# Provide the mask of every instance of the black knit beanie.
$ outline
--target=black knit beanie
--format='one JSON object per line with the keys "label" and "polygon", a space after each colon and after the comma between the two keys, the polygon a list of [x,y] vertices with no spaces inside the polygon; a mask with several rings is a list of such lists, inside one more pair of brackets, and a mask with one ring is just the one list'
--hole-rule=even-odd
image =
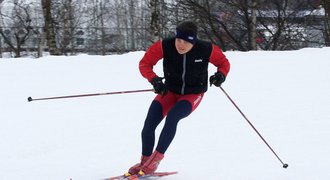
{"label": "black knit beanie", "polygon": [[191,21],[184,21],[177,26],[176,31],[176,38],[179,38],[189,42],[193,44],[195,44],[197,40],[197,29],[198,29],[195,23]]}

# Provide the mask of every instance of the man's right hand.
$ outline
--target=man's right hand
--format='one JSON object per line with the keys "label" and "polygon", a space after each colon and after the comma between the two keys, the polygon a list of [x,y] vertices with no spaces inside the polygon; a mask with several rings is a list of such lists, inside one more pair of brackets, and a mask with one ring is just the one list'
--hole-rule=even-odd
{"label": "man's right hand", "polygon": [[164,83],[162,81],[163,78],[161,78],[157,76],[155,77],[151,80],[151,84],[153,85],[154,91],[157,94],[165,95],[167,92],[167,90]]}

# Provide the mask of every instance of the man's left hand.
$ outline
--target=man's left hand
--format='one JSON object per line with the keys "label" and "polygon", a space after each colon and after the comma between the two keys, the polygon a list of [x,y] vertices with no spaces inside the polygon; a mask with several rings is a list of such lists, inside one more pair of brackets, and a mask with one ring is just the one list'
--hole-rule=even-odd
{"label": "man's left hand", "polygon": [[212,84],[216,86],[216,87],[220,87],[223,82],[224,82],[226,78],[224,74],[220,72],[216,72],[214,75],[210,76],[209,80],[210,82],[210,86],[212,86]]}

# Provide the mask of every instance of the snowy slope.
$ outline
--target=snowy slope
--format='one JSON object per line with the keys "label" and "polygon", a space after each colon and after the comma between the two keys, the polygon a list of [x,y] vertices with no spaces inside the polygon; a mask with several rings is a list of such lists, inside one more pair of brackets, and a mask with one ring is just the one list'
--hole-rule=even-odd
{"label": "snowy slope", "polygon": [[[197,110],[189,117],[181,121],[175,138],[159,168],[160,171],[179,171],[179,175],[163,178],[165,180],[193,180],[203,179],[207,174],[207,179],[216,180],[329,180],[330,155],[329,132],[330,124],[330,48],[306,49],[296,51],[272,52],[225,52],[232,65],[231,71],[223,87],[269,143],[284,162],[289,164],[289,169],[283,169],[281,164],[218,88],[211,87]],[[39,59],[0,59],[0,171],[0,180],[70,180],[95,180],[123,173],[140,158],[140,133],[147,110],[154,96],[153,92],[43,101],[27,102],[27,97],[32,96],[33,98],[55,96],[152,88],[148,82],[140,76],[137,66],[144,52],[133,52],[124,55],[102,56],[81,55],[72,57],[54,57],[50,56]],[[161,75],[161,66],[156,66],[156,71]],[[210,66],[210,74],[216,69]]]}

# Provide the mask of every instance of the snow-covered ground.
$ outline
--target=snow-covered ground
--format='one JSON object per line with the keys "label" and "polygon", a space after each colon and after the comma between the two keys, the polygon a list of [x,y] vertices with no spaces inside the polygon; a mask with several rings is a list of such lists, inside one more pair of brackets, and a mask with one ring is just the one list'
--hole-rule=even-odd
{"label": "snow-covered ground", "polygon": [[[192,115],[180,122],[176,137],[159,167],[159,171],[179,171],[179,174],[162,179],[167,180],[196,180],[201,179],[220,180],[326,180],[330,179],[330,66],[330,48],[306,49],[296,51],[270,52],[225,52],[232,65],[231,71],[223,87],[260,132],[283,161],[290,166],[285,170],[282,165],[220,90],[215,87],[210,87],[199,107]],[[140,158],[140,132],[150,103],[155,95],[151,92],[43,101],[28,102],[27,97],[43,97],[143,89],[152,88],[138,71],[138,63],[144,52],[133,52],[123,55],[101,56],[82,55],[71,57],[55,57],[49,56],[39,59],[0,59],[0,180],[7,180],[82,180],[95,180],[123,173]],[[161,65],[154,69],[161,75]],[[210,64],[210,74],[216,69]]]}

